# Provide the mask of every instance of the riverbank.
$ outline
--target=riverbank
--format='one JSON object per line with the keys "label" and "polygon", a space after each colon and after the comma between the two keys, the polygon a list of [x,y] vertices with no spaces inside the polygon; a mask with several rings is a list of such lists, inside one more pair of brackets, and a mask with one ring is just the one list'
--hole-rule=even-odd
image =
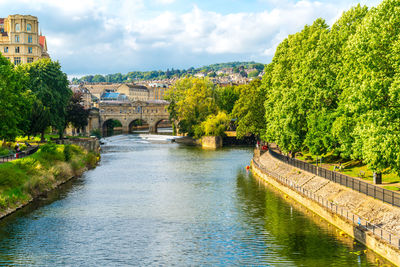
{"label": "riverbank", "polygon": [[[377,200],[325,179],[306,172],[288,165],[270,156],[270,153],[265,153],[259,157],[254,157],[252,164],[253,173],[303,205],[343,231],[345,233],[353,237],[395,264],[400,266],[400,250],[395,244],[399,245],[399,240],[395,239],[400,231],[400,209]],[[366,221],[374,225],[378,226],[386,233],[393,233],[389,237],[392,244],[374,235],[375,229],[369,229],[363,226]],[[337,211],[344,211],[341,216]],[[355,213],[356,217],[352,216],[347,215]]]}
{"label": "riverbank", "polygon": [[87,170],[95,167],[99,159],[98,151],[94,152],[75,145],[68,144],[64,145],[58,145],[51,143],[42,146],[36,153],[28,157],[1,164],[0,167],[0,219],[8,215],[25,206],[41,196],[45,195],[50,191],[55,189],[62,184],[75,177],[79,177]]}

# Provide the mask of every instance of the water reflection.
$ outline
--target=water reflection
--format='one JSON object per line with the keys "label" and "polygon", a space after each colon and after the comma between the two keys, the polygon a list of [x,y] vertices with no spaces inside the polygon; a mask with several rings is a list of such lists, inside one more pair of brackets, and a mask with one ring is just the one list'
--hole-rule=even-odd
{"label": "water reflection", "polygon": [[333,229],[319,224],[293,204],[289,203],[243,170],[251,158],[251,148],[222,149],[215,151],[206,151],[192,147],[183,147],[170,143],[171,136],[124,135],[109,138],[105,141],[101,165],[47,198],[0,222],[0,265],[56,266],[61,265],[79,266],[172,265],[221,265],[318,266],[363,266],[371,264],[365,255],[358,256],[350,253],[353,248],[344,241],[337,238]]}

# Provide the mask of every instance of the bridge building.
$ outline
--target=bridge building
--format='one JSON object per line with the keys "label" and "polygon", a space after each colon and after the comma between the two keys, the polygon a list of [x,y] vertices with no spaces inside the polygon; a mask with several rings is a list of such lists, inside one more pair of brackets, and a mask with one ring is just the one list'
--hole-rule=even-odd
{"label": "bridge building", "polygon": [[136,126],[141,125],[148,125],[149,133],[157,133],[158,125],[169,120],[169,114],[167,110],[168,102],[166,101],[118,101],[112,100],[114,101],[100,101],[98,109],[93,109],[89,118],[89,123],[86,132],[89,133],[95,129],[100,129],[103,135],[103,136],[107,136],[108,126],[109,121],[118,121],[121,125],[121,133],[131,133]]}
{"label": "bridge building", "polygon": [[37,17],[29,15],[10,15],[6,18],[0,18],[0,52],[13,63],[16,65],[23,63],[31,63],[41,58],[49,58],[49,54],[47,52],[47,46],[46,37],[40,34],[39,33],[39,25]]}

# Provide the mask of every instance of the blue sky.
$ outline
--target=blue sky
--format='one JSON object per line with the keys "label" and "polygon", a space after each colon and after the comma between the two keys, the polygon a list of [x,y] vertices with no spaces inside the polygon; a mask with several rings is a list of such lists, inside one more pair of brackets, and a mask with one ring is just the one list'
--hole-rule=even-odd
{"label": "blue sky", "polygon": [[320,17],[324,18],[330,26],[345,10],[359,3],[372,7],[380,3],[380,0],[366,0],[360,1],[346,0],[215,0],[36,0],[0,0],[1,18],[11,14],[28,14],[37,16],[43,33],[47,38],[48,48],[52,59],[60,61],[64,71],[71,76],[90,74],[124,73],[137,70],[165,70],[169,68],[181,69],[231,61],[255,61],[263,63],[269,63],[278,44],[289,34],[293,34]]}

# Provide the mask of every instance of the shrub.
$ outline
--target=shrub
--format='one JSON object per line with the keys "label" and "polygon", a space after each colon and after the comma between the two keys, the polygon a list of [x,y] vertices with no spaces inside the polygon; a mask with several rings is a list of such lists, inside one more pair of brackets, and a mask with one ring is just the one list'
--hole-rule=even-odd
{"label": "shrub", "polygon": [[96,154],[92,152],[88,152],[88,153],[85,157],[85,162],[89,169],[90,168],[95,168],[97,164],[97,158]]}
{"label": "shrub", "polygon": [[100,129],[95,129],[91,131],[90,136],[95,136],[100,139],[102,137]]}

